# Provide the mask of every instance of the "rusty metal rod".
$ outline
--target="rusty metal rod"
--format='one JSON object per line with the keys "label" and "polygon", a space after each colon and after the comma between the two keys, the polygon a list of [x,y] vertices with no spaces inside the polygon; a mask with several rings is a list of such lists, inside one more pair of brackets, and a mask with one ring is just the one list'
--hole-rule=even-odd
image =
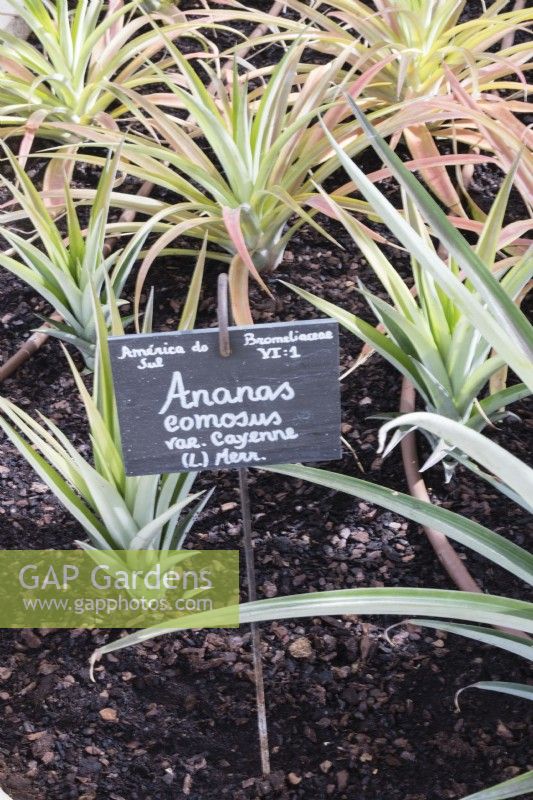
{"label": "rusty metal rod", "polygon": [[[258,730],[262,773],[266,776],[270,775],[270,757],[263,668],[261,652],[261,635],[259,625],[253,621],[251,624],[252,648],[255,682]],[[249,603],[257,600],[254,553],[252,537],[252,528],[247,469],[239,469],[239,483],[243,528],[243,538]]]}
{"label": "rusty metal rod", "polygon": [[[270,776],[270,758],[263,669],[261,653],[261,636],[259,626],[255,623],[251,623],[251,639],[256,699],[256,704],[258,731],[261,765],[263,776]],[[252,528],[251,511],[248,484],[248,469],[239,469],[239,483],[246,576],[248,592],[248,598],[250,602],[257,600],[254,553],[252,537]],[[219,350],[222,357],[226,358],[231,355],[231,345],[229,335],[228,277],[226,273],[221,273],[218,278],[217,295],[217,315],[219,331]]]}
{"label": "rusty metal rod", "polygon": [[[480,593],[482,590],[470,573],[444,534],[434,528],[424,525],[423,529],[442,566],[458,588],[464,591]],[[410,494],[414,497],[425,502],[432,503],[423,478],[419,471],[419,463],[416,442],[415,432],[412,431],[402,438],[401,445],[402,460]],[[404,377],[402,383],[400,406],[400,414],[409,413],[415,410],[415,389],[411,382]]]}

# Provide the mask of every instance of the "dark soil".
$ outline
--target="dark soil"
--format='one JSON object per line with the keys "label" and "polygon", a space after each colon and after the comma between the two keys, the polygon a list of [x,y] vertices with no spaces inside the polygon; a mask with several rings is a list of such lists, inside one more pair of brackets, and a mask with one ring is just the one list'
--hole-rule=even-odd
{"label": "dark soil", "polygon": [[[0,699],[4,714],[0,744],[0,785],[16,800],[132,800],[285,798],[289,800],[453,800],[532,768],[530,707],[526,701],[472,689],[461,696],[460,711],[454,708],[454,692],[476,681],[494,679],[528,682],[532,672],[525,662],[506,653],[428,629],[402,626],[383,636],[395,618],[319,618],[263,625],[263,652],[273,774],[268,781],[260,777],[249,631],[245,629],[167,636],[103,659],[96,671],[96,683],[89,682],[88,659],[95,648],[118,637],[120,631],[1,631]],[[299,482],[255,471],[250,475],[259,597],[373,585],[451,587],[419,527],[372,505]],[[317,317],[314,310],[278,285],[275,278],[287,279],[371,319],[355,285],[358,277],[376,291],[375,279],[343,230],[328,226],[345,249],[335,250],[308,228],[297,234],[270,284],[279,302],[275,309],[253,290],[257,322]],[[376,454],[378,422],[370,416],[398,409],[399,379],[389,366],[375,356],[343,383],[343,432],[361,464],[347,451],[342,461],[323,466],[406,491],[399,451],[383,462]],[[0,444],[0,546],[7,549],[68,548],[84,534],[5,439]],[[81,450],[87,448],[83,412],[59,345],[51,339],[1,390],[26,410],[50,416]],[[435,501],[480,522],[525,546],[527,513],[460,468],[448,486],[436,468],[426,478]],[[241,529],[236,475],[230,473],[202,474],[200,484],[217,489],[188,540],[190,548],[241,548]],[[12,354],[48,309],[30,289],[0,272],[0,360]],[[162,261],[149,277],[157,289],[156,331],[175,328],[191,264]],[[524,586],[496,566],[468,551],[464,560],[486,592],[524,598]],[[533,427],[531,403],[516,404],[521,420],[502,425],[496,435],[521,458],[530,458]],[[210,268],[197,326],[213,326],[216,267]],[[501,176],[478,170],[479,202],[495,194]],[[342,334],[342,370],[352,363],[361,346],[353,337]],[[115,721],[105,721],[99,713],[103,708],[116,710]],[[375,168],[370,153],[362,169]]]}

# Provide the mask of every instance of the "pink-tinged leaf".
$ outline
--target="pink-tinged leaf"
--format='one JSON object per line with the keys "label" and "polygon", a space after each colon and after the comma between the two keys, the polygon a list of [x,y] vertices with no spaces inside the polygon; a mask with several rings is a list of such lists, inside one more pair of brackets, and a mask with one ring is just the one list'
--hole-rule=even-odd
{"label": "pink-tinged leaf", "polygon": [[107,130],[115,132],[120,133],[120,129],[116,121],[111,115],[106,112],[100,111],[94,117],[93,121],[99,125]]}
{"label": "pink-tinged leaf", "polygon": [[[487,106],[489,114],[500,122],[505,130],[511,131],[519,141],[523,143],[529,150],[533,149],[533,130],[520,121],[510,109],[506,101],[501,101]],[[529,113],[531,113],[531,106],[529,106]]]}
{"label": "pink-tinged leaf", "polygon": [[310,197],[306,204],[332,219],[336,220],[340,220],[340,216],[334,204],[329,199],[322,195]]}
{"label": "pink-tinged leaf", "polygon": [[522,289],[515,301],[518,306],[520,307],[522,303],[525,298],[533,288],[533,281],[529,281]]}
{"label": "pink-tinged leaf", "polygon": [[[325,196],[321,195],[316,195],[306,199],[306,204],[332,219],[340,221],[340,216],[334,202]],[[368,235],[372,239],[377,242],[386,245],[395,247],[395,245],[384,237],[365,225],[358,219],[359,224]]]}
{"label": "pink-tinged leaf", "polygon": [[[486,140],[493,151],[500,157],[502,167],[505,173],[511,169],[517,154],[515,149],[505,141],[505,137],[495,133],[493,129],[478,121],[479,130]],[[446,76],[455,98],[467,108],[474,112],[479,111],[475,100],[466,92],[450,69],[444,64]],[[518,165],[515,179],[516,183],[522,194],[529,199],[533,196],[533,175],[525,162]],[[491,115],[498,119],[499,115],[489,108]],[[502,133],[512,122],[508,120],[506,126],[502,128]],[[513,115],[513,123],[521,124]]]}
{"label": "pink-tinged leaf", "polygon": [[[504,103],[506,109],[507,109],[514,114],[522,113],[526,114],[531,114],[531,103],[515,100],[508,100],[502,101],[501,98],[497,98],[497,103]],[[490,99],[492,100],[492,95]]]}
{"label": "pink-tinged leaf", "polygon": [[389,145],[392,150],[395,151],[401,138],[403,130],[396,130],[392,135],[389,141]]}
{"label": "pink-tinged leaf", "polygon": [[[124,19],[121,15],[107,30],[104,37],[106,46],[110,44],[117,35],[122,30],[124,23]],[[123,0],[109,0],[107,15],[107,17],[111,17],[116,12],[124,6]]]}
{"label": "pink-tinged leaf", "polygon": [[[58,212],[64,207],[65,201],[64,190],[65,192],[65,185],[70,185],[74,169],[75,162],[74,158],[65,160],[61,159],[52,158],[46,168],[43,180],[43,202],[50,212]],[[73,152],[72,148],[69,152]]]}
{"label": "pink-tinged leaf", "polygon": [[[367,86],[374,77],[389,63],[397,56],[393,54],[373,65],[369,68],[352,83],[345,94],[356,100],[360,94]],[[345,117],[349,109],[347,104],[339,104],[328,110],[324,116],[324,123],[331,132],[344,116]]]}
{"label": "pink-tinged leaf", "polygon": [[533,241],[530,239],[526,239],[522,238],[522,235],[533,229],[533,219],[527,219],[525,220],[519,220],[509,224],[503,228],[499,237],[498,246],[502,248],[510,244],[519,245],[527,249],[533,245]]}
{"label": "pink-tinged leaf", "polygon": [[150,94],[144,95],[147,100],[157,106],[162,106],[172,108],[184,109],[183,103],[179,97],[172,93],[159,92]]}
{"label": "pink-tinged leaf", "polygon": [[[489,394],[492,395],[505,389],[507,385],[508,370],[508,366],[505,364],[490,377],[489,384]],[[493,350],[490,355],[497,355]]]}
{"label": "pink-tinged leaf", "polygon": [[526,96],[528,92],[527,79],[521,66],[526,64],[528,58],[528,54],[522,54],[519,61],[515,58],[492,54],[495,62],[489,66],[480,69],[478,73],[478,80],[479,84],[486,85],[489,81],[492,82],[501,77],[506,77],[513,73],[515,74],[522,85]]}
{"label": "pink-tinged leaf", "polygon": [[[498,239],[498,250],[512,244],[524,251],[533,245],[533,241],[527,238],[521,238],[523,234],[533,229],[533,219],[517,220],[503,228]],[[485,223],[470,219],[449,215],[448,218],[453,225],[459,229],[480,235],[483,229]]]}
{"label": "pink-tinged leaf", "polygon": [[[462,216],[466,216],[462,207],[460,199],[444,166],[437,166],[420,168],[425,181],[431,188],[437,197],[445,204],[447,208]],[[419,124],[404,129],[404,137],[408,148],[415,160],[431,158],[440,159],[441,155],[429,130],[425,124]]]}
{"label": "pink-tinged leaf", "polygon": [[483,139],[478,132],[473,131],[466,128],[460,128],[455,127],[451,128],[440,128],[437,134],[443,138],[454,139],[459,142],[463,143],[476,150],[483,146],[489,148],[488,144],[484,143]]}
{"label": "pink-tinged leaf", "polygon": [[3,211],[6,209],[12,209],[18,206],[18,201],[12,198],[7,201],[1,204],[0,205],[0,210]]}
{"label": "pink-tinged leaf", "polygon": [[453,215],[448,215],[449,221],[456,227],[466,231],[475,233],[480,234],[483,228],[484,224],[483,222],[462,217],[458,217]]}
{"label": "pink-tinged leaf", "polygon": [[116,133],[113,131],[105,131],[94,126],[71,123],[54,122],[50,122],[49,127],[55,130],[67,131],[74,134],[81,139],[97,142],[101,142],[107,145],[114,144],[120,144],[123,137],[122,133]]}
{"label": "pink-tinged leaf", "polygon": [[21,79],[22,81],[32,83],[35,79],[35,75],[25,68],[11,59],[0,55],[0,71],[7,73],[7,74]]}
{"label": "pink-tinged leaf", "polygon": [[375,0],[375,4],[380,14],[391,28],[397,37],[401,37],[402,33],[398,18],[401,17],[401,12],[393,1],[391,4],[390,0]]}
{"label": "pink-tinged leaf", "polygon": [[403,51],[399,53],[399,62],[396,86],[396,96],[397,100],[400,100],[402,96],[402,92],[407,74],[411,65],[411,53]]}
{"label": "pink-tinged leaf", "polygon": [[230,265],[228,277],[228,283],[233,317],[236,325],[253,325],[253,318],[251,312],[249,300],[249,278],[250,272],[247,266],[237,253],[233,258]]}
{"label": "pink-tinged leaf", "polygon": [[19,165],[24,169],[26,165],[28,156],[30,152],[36,135],[42,123],[45,119],[48,113],[47,110],[41,109],[31,114],[24,126],[24,133],[19,147],[18,156]]}
{"label": "pink-tinged leaf", "polygon": [[[141,296],[147,275],[153,263],[160,253],[163,250],[174,240],[188,231],[208,224],[212,221],[208,219],[196,218],[198,219],[186,220],[172,227],[158,238],[149,249],[143,261],[140,266],[137,276],[134,294],[134,315],[137,332],[140,332],[139,319]],[[169,209],[164,211],[167,213],[172,210]]]}
{"label": "pink-tinged leaf", "polygon": [[[502,45],[501,46],[502,50],[512,47],[515,41],[516,28],[514,26],[505,36],[502,41]],[[520,11],[525,8],[525,0],[515,0],[513,11],[516,12]]]}
{"label": "pink-tinged leaf", "polygon": [[[140,29],[146,26],[146,20],[144,16],[141,15],[129,21],[127,25],[122,25],[123,17],[120,20],[120,30],[115,30],[114,34],[107,43],[104,36],[100,39],[93,51],[91,59],[91,64],[96,66],[99,62],[103,64],[111,63],[114,58],[128,41],[132,41],[136,32]],[[146,43],[136,57],[130,60],[122,71],[116,77],[116,81],[120,83],[129,76],[133,74],[138,66],[147,59],[162,48],[161,40],[159,39],[156,46],[154,45],[150,46]]]}
{"label": "pink-tinged leaf", "polygon": [[[138,212],[136,208],[125,208],[121,213],[120,218],[121,223],[126,224],[126,225],[134,221]],[[144,181],[136,192],[136,197],[141,197],[145,198],[151,195],[153,188],[153,184],[149,181]],[[114,193],[116,197],[118,193]]]}
{"label": "pink-tinged leaf", "polygon": [[[438,156],[431,156],[404,162],[405,167],[412,171],[425,169],[436,166],[448,166],[484,164],[489,163],[498,164],[498,160],[494,157],[471,154],[451,154],[443,155],[439,154]],[[384,168],[368,174],[368,179],[377,182],[390,177],[392,173],[389,168]]]}
{"label": "pink-tinged leaf", "polygon": [[519,255],[511,256],[498,260],[492,267],[492,273],[498,276],[502,276],[510,269],[516,265],[517,261],[521,258],[521,254]]}
{"label": "pink-tinged leaf", "polygon": [[270,297],[274,297],[264,282],[254,264],[243,235],[240,222],[241,208],[230,209],[228,206],[222,209],[224,223],[226,227],[228,234],[240,258],[256,281]]}
{"label": "pink-tinged leaf", "polygon": [[[533,241],[526,238],[521,238],[524,234],[533,229],[533,219],[514,221],[502,229],[498,242],[498,248],[501,249],[512,244],[524,251],[533,245]],[[332,219],[339,221],[340,217],[335,202],[326,195],[314,195],[306,200],[306,204]],[[450,222],[459,229],[480,235],[484,226],[483,222],[453,215],[447,215]],[[365,225],[359,219],[359,224],[374,241],[391,246],[397,246]],[[354,188],[349,182],[333,193],[336,197]],[[407,162],[406,166],[412,165],[416,162]],[[379,173],[372,173],[368,177],[375,176]]]}

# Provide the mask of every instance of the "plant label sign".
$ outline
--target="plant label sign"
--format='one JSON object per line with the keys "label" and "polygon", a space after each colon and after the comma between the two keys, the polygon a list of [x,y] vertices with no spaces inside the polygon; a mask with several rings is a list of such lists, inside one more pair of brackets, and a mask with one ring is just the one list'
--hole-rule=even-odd
{"label": "plant label sign", "polygon": [[220,354],[218,328],[178,332],[112,337],[109,342],[126,470],[130,476],[169,472],[230,469],[301,461],[308,462],[338,459],[341,455],[338,324],[330,319],[229,328],[231,355],[225,358]]}

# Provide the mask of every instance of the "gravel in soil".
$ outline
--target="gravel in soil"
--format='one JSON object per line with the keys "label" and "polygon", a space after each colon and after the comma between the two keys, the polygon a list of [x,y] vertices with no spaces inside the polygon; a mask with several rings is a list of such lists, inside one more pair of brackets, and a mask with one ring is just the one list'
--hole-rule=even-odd
{"label": "gravel in soil", "polygon": [[[16,800],[194,800],[263,798],[365,800],[451,800],[532,768],[530,710],[526,701],[474,690],[463,693],[459,711],[453,701],[456,690],[483,678],[528,682],[532,671],[519,658],[440,632],[400,625],[384,636],[395,618],[319,618],[262,625],[266,689],[273,771],[269,780],[260,779],[249,632],[245,629],[170,635],[105,658],[96,668],[96,683],[89,682],[88,658],[96,647],[119,636],[119,631],[1,631],[0,694],[4,720],[0,740],[0,785]],[[452,589],[418,527],[371,504],[278,476],[252,472],[251,489],[259,596],[370,586],[430,586]],[[371,319],[356,287],[358,278],[377,291],[374,277],[341,228],[327,223],[345,250],[335,250],[308,229],[298,232],[270,284],[278,299],[276,308],[252,290],[257,322],[310,318],[318,314],[275,282],[277,278],[287,279]],[[400,381],[390,368],[375,356],[343,384],[343,434],[357,453],[327,467],[406,491],[398,451],[383,462],[376,454],[378,422],[372,415],[397,410]],[[0,545],[4,548],[70,548],[83,534],[13,448],[2,438],[0,476]],[[81,450],[87,452],[84,415],[58,344],[52,340],[2,387],[2,393],[30,412],[40,411],[51,417]],[[426,478],[434,500],[474,519],[526,546],[526,513],[460,469],[447,487],[438,468]],[[223,473],[201,475],[201,487],[216,485],[215,495],[193,530],[187,545],[192,548],[240,548],[241,534],[236,475]],[[0,275],[0,360],[8,357],[38,323],[35,314],[49,311],[33,292],[2,271]],[[156,331],[174,329],[191,265],[164,261],[149,276],[157,291]],[[467,551],[464,559],[485,591],[524,598],[524,587],[502,570]],[[514,408],[522,420],[502,425],[497,437],[521,458],[529,458],[533,420],[531,405],[523,402]],[[214,325],[215,267],[205,285],[198,326]],[[478,202],[494,195],[500,176],[477,169]],[[352,364],[360,348],[353,337],[342,334],[342,369]]]}
{"label": "gravel in soil", "polygon": [[[171,635],[104,659],[97,668],[95,685],[88,680],[88,658],[95,647],[118,636],[117,631],[3,631],[0,691],[4,720],[0,751],[0,784],[17,800],[28,798],[155,800],[161,798],[349,798],[415,800],[454,798],[531,767],[527,702],[472,690],[462,695],[460,712],[453,709],[456,689],[481,679],[528,680],[527,666],[506,654],[444,634],[404,626],[393,629],[390,642],[382,635],[393,619],[317,618],[263,625],[263,650],[274,775],[267,781],[259,779],[250,644],[247,629]],[[251,485],[259,595],[266,596],[364,586],[449,586],[419,528],[390,513],[351,498],[280,477],[253,472]],[[0,485],[0,544],[6,548],[69,548],[82,533],[19,456],[4,440]],[[398,378],[375,356],[343,385],[343,429],[369,480],[406,490],[397,452],[383,463],[376,455],[377,422],[369,416],[397,408]],[[85,429],[83,415],[57,343],[51,341],[3,387],[3,393],[30,411],[38,409],[52,418],[83,449]],[[306,230],[293,242],[277,274],[364,314],[354,278],[370,279],[365,266],[345,239],[346,251],[333,252]],[[461,471],[447,488],[435,469],[428,482],[435,499],[524,544],[525,514]],[[201,475],[202,486],[216,485],[215,495],[190,536],[188,547],[240,548],[241,537],[236,476],[223,473]],[[2,272],[1,293],[10,318],[3,323],[9,335],[2,342],[2,358],[12,350],[19,332],[28,335],[39,300]],[[160,297],[156,329],[173,329],[187,276],[174,265],[163,265],[151,276]],[[500,570],[468,552],[466,562],[486,591],[523,597],[523,587]],[[258,314],[258,321],[304,319],[315,313],[271,280],[280,300],[275,317],[270,306]],[[524,455],[533,423],[530,407],[523,406],[521,423],[508,424],[502,434],[516,453]],[[198,325],[213,325],[215,272],[208,276]],[[349,365],[360,348],[353,338],[342,335],[342,368]],[[361,476],[360,468],[349,453],[330,468]],[[256,307],[265,301],[257,294]]]}

